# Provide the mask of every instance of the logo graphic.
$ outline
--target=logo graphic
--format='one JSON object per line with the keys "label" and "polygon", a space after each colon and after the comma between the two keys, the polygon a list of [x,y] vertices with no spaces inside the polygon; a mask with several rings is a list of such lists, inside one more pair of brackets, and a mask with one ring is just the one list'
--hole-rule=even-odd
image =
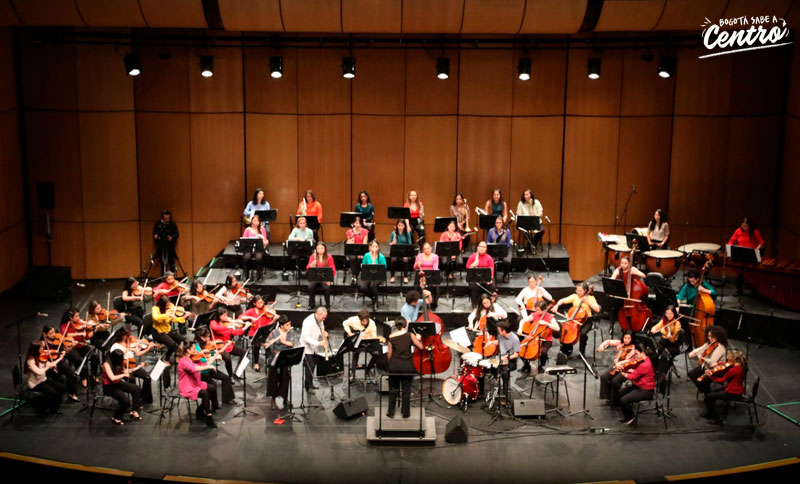
{"label": "logo graphic", "polygon": [[[703,25],[702,38],[704,46],[713,53],[699,56],[700,59],[740,52],[783,46],[793,44],[788,39],[790,35],[785,19],[774,16],[741,16],[743,17],[723,18],[714,24],[706,17]],[[734,30],[724,30],[720,28],[731,26],[743,26]]]}

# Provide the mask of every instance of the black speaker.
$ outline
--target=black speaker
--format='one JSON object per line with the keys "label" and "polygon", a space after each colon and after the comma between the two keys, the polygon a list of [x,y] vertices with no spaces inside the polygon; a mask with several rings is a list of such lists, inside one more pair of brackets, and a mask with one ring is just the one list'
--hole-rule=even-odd
{"label": "black speaker", "polygon": [[37,184],[37,191],[38,209],[48,211],[54,209],[55,201],[54,185],[53,182],[43,182]]}
{"label": "black speaker", "polygon": [[468,439],[468,428],[465,421],[461,415],[457,415],[447,423],[445,437],[446,442],[451,443],[465,443]]}
{"label": "black speaker", "polygon": [[368,410],[368,405],[365,397],[360,397],[354,400],[346,401],[340,403],[334,408],[333,413],[340,419],[346,420],[366,413]]}
{"label": "black speaker", "polygon": [[532,417],[543,418],[545,415],[545,406],[543,400],[525,399],[517,399],[513,401],[513,413],[515,417]]}

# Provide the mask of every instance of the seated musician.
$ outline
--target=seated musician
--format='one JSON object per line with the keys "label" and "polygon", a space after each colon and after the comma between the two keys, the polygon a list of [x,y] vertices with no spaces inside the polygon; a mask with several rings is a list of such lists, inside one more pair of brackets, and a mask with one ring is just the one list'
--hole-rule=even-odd
{"label": "seated musician", "polygon": [[234,375],[231,355],[242,357],[246,354],[245,350],[240,346],[233,343],[232,337],[242,335],[251,325],[251,321],[245,322],[238,320],[233,320],[229,318],[226,308],[222,307],[218,307],[215,316],[210,322],[210,329],[212,338],[216,341],[227,342],[220,351],[220,353],[225,364],[228,375],[232,378],[239,378]]}
{"label": "seated musician", "polygon": [[519,356],[520,348],[520,341],[518,335],[511,331],[509,320],[503,320],[498,323],[498,342],[500,362],[500,374],[503,392],[500,405],[506,405],[508,401],[509,392],[510,372],[517,369],[517,360]]}
{"label": "seated musician", "polygon": [[369,241],[373,240],[375,236],[374,211],[374,207],[366,190],[361,190],[358,195],[358,199],[354,207],[354,211],[360,214],[364,225],[369,231]]}
{"label": "seated musician", "polygon": [[[373,239],[369,244],[369,251],[362,257],[362,264],[387,266],[386,258],[380,252],[380,247],[377,239]],[[361,291],[372,299],[373,310],[377,310],[378,294],[378,288],[383,281],[365,281],[361,280],[360,287]]]}
{"label": "seated musician", "polygon": [[49,326],[43,326],[41,340],[46,349],[52,353],[49,361],[57,361],[57,364],[52,369],[48,369],[48,378],[52,378],[56,382],[65,384],[65,388],[68,403],[80,401],[77,395],[78,383],[78,378],[75,370],[69,360],[64,357],[70,349],[60,341],[56,343],[57,334],[56,330]]}
{"label": "seated musician", "polygon": [[540,284],[538,279],[534,274],[530,274],[527,279],[528,285],[521,290],[515,299],[515,301],[519,307],[522,319],[528,316],[528,306],[531,306],[540,300],[552,301],[553,299],[549,292]]}
{"label": "seated musician", "polygon": [[[243,212],[244,221],[244,225],[250,226],[252,218],[257,211],[263,211],[270,210],[270,203],[266,200],[264,190],[261,188],[256,188],[252,200],[249,201]],[[268,240],[270,236],[270,226],[269,221],[263,221],[262,224],[266,231],[266,236]]]}
{"label": "seated musician", "polygon": [[197,414],[198,420],[204,417],[208,427],[217,428],[212,413],[214,408],[219,408],[215,385],[202,380],[202,371],[213,368],[210,361],[200,365],[191,360],[197,353],[194,345],[187,345],[182,342],[177,349],[177,355],[179,359],[178,368],[178,384],[180,395],[194,401],[200,399],[202,403],[198,405]]}
{"label": "seated musician", "polygon": [[[264,346],[268,349],[268,363],[278,353],[283,350],[295,347],[298,343],[296,334],[292,329],[292,322],[288,319],[279,319],[278,326],[270,333]],[[281,397],[283,401],[283,408],[285,408],[288,397],[291,366],[285,366],[278,368],[268,364],[267,392],[267,396],[271,397],[271,409],[276,411],[277,407],[276,397]]]}
{"label": "seated musician", "polygon": [[[144,288],[140,287],[137,279],[133,277],[128,277],[125,282],[121,294],[121,298],[124,304],[126,314],[125,318],[130,324],[140,328],[145,314],[144,309],[145,300],[152,300],[152,287]],[[150,328],[145,328],[146,334],[149,334]]]}
{"label": "seated musician", "polygon": [[[214,392],[213,402],[218,401],[216,393],[216,380],[220,382],[222,394],[222,402],[226,404],[236,404],[235,396],[231,378],[228,374],[218,371],[215,366],[211,364],[218,359],[223,359],[225,354],[223,350],[218,350],[212,340],[210,331],[208,327],[203,326],[196,329],[194,337],[193,348],[197,355],[194,359],[194,362],[202,365],[209,365],[209,367],[200,371],[201,380],[209,385],[209,390]],[[212,412],[220,408],[215,403],[212,408]]]}
{"label": "seated musician", "polygon": [[651,250],[662,249],[670,248],[668,244],[670,235],[669,225],[663,210],[659,208],[655,211],[652,220],[648,223],[647,239]]}
{"label": "seated musician", "polygon": [[[323,211],[321,203],[317,201],[315,193],[309,189],[305,193],[303,198],[299,204],[297,210],[296,215],[301,216],[316,216],[319,223],[321,224],[323,220]],[[314,239],[319,240],[317,233],[318,229],[312,229],[314,233]]]}
{"label": "seated musician", "polygon": [[[76,369],[80,368],[83,359],[90,350],[89,343],[93,334],[93,327],[89,325],[81,319],[77,309],[69,308],[62,316],[60,326],[60,332],[64,338],[72,338],[74,341],[72,348],[67,351],[65,357],[72,365]],[[87,387],[88,369],[89,365],[85,364],[79,376],[83,388]]]}
{"label": "seated musician", "polygon": [[[736,230],[728,241],[728,245],[744,247],[761,251],[765,244],[764,240],[750,217],[745,217],[742,223]],[[735,296],[739,296],[743,291],[743,274],[740,272],[737,278],[737,290]]]}
{"label": "seated musician", "polygon": [[[668,305],[664,310],[661,320],[650,329],[651,334],[660,334],[660,338],[658,344],[659,355],[658,364],[659,375],[665,375],[669,369],[673,358],[679,354],[680,350],[680,342],[679,338],[682,331],[681,321],[677,317],[674,306]],[[666,350],[667,355],[663,355]]]}
{"label": "seated musician", "polygon": [[614,357],[612,366],[600,376],[600,393],[599,398],[607,400],[611,400],[619,391],[626,378],[622,370],[625,366],[626,362],[630,361],[634,354],[633,333],[630,329],[623,333],[621,340],[611,339],[603,341],[599,346],[597,350],[602,351],[611,346],[615,347],[618,350]]}
{"label": "seated musician", "polygon": [[279,316],[277,312],[267,307],[265,302],[261,296],[255,296],[252,302],[252,306],[241,315],[240,319],[244,321],[250,321],[251,325],[247,336],[252,339],[251,343],[253,350],[251,357],[253,361],[253,367],[255,371],[260,371],[259,361],[262,345],[266,340],[268,335],[263,332],[256,339],[255,337],[259,329],[263,327],[268,326]]}
{"label": "seated musician", "polygon": [[480,303],[467,317],[468,322],[467,329],[470,331],[479,332],[483,331],[489,318],[497,320],[507,319],[507,312],[498,304],[492,300],[492,296],[484,293],[480,297]]}
{"label": "seated musician", "polygon": [[[571,295],[557,301],[552,311],[557,313],[560,306],[567,304],[574,307],[581,303],[584,307],[584,313],[589,314],[601,312],[601,308],[592,294],[589,294],[589,285],[585,282],[577,284],[575,292]],[[588,337],[588,333],[592,327],[592,321],[590,317],[580,327],[580,336],[579,349],[582,354],[585,354],[585,350]],[[566,345],[562,343],[560,346],[560,351],[568,356],[572,353],[574,345]]]}
{"label": "seated musician", "polygon": [[[172,328],[173,322],[183,326],[186,321],[185,316],[171,304],[167,298],[163,297],[154,304],[152,309],[153,329],[153,339],[158,342],[167,347],[163,360],[169,366],[169,361],[179,344],[185,340],[179,331]],[[166,378],[165,383],[169,386],[168,376],[169,372],[163,373]]]}
{"label": "seated musician", "polygon": [[728,350],[726,364],[721,364],[714,368],[707,369],[704,374],[712,382],[710,389],[705,396],[706,411],[702,416],[715,424],[722,424],[722,419],[717,410],[717,401],[738,401],[742,399],[744,392],[744,380],[747,370],[747,361],[745,356],[740,350]]}
{"label": "seated musician", "polygon": [[[126,328],[120,328],[114,333],[114,344],[110,347],[109,352],[113,352],[118,350],[122,352],[128,370],[131,376],[131,382],[135,383],[134,377],[142,380],[142,385],[140,388],[141,401],[148,404],[153,403],[151,380],[148,372],[143,368],[144,364],[136,364],[137,360],[154,348],[154,342],[143,339],[138,341]],[[142,410],[141,405],[138,408],[134,407],[134,410]]]}
{"label": "seated musician", "polygon": [[[288,248],[288,242],[293,241],[306,242],[312,247],[314,243],[314,233],[311,229],[307,228],[307,222],[306,218],[301,216],[297,218],[296,225],[292,230],[287,240],[286,248]],[[301,259],[297,256],[292,254],[292,258],[297,268],[302,270]]]}
{"label": "seated musician", "polygon": [[[405,302],[401,309],[400,313],[403,318],[409,322],[413,322],[417,321],[422,304],[425,303],[431,304],[432,300],[432,293],[427,290],[423,290],[421,296],[419,291],[413,289],[406,294],[405,298]],[[442,328],[437,328],[437,333],[441,331]]]}
{"label": "seated musician", "polygon": [[411,345],[420,350],[425,349],[417,336],[407,331],[408,320],[400,318],[395,321],[395,330],[389,337],[387,356],[390,374],[389,379],[389,402],[386,417],[394,418],[397,398],[397,394],[402,388],[401,401],[401,412],[404,419],[410,417],[410,395],[412,375],[416,373],[412,358]]}
{"label": "seated musician", "polygon": [[[433,254],[432,246],[429,242],[425,242],[422,247],[422,251],[418,253],[415,259],[413,267],[420,277],[423,275],[423,271],[438,271],[439,267],[440,259],[437,255]],[[433,299],[431,303],[431,307],[434,311],[438,305],[439,293],[439,286],[437,285],[433,286],[429,281],[425,284],[430,288]]]}
{"label": "seated musician", "polygon": [[463,242],[461,233],[456,230],[456,224],[452,220],[448,225],[446,231],[442,233],[439,240],[443,242],[450,242],[459,241],[459,255],[449,257],[449,261],[444,255],[439,257],[438,265],[444,267],[448,278],[453,279],[454,266],[462,264],[461,255],[460,253],[463,248]]}
{"label": "seated musician", "polygon": [[[327,251],[327,247],[325,243],[320,241],[316,245],[315,252],[310,257],[307,264],[306,269],[330,267],[332,270],[334,280],[337,273],[333,257]],[[330,291],[331,282],[308,282],[309,298],[309,304],[308,308],[312,309],[316,308],[316,296],[317,292],[322,291],[324,295],[326,308],[330,310]]]}
{"label": "seated musician", "polygon": [[225,283],[218,291],[215,296],[221,306],[230,311],[237,317],[242,314],[243,310],[242,305],[254,297],[238,281],[236,275],[232,273],[226,277]]}
{"label": "seated musician", "polygon": [[727,337],[727,333],[724,327],[715,325],[706,327],[706,343],[688,353],[688,358],[698,358],[699,365],[691,370],[687,371],[687,376],[697,387],[702,393],[708,393],[710,386],[710,380],[706,378],[697,379],[724,359],[726,355],[728,342]]}
{"label": "seated musician", "polygon": [[[363,333],[362,340],[379,340],[384,343],[384,339],[378,337],[376,325],[367,309],[361,309],[356,315],[348,318],[343,321],[343,327],[347,336],[352,336],[359,332]],[[369,351],[370,359],[365,369],[365,375],[370,373],[371,370],[377,365],[378,359],[382,354],[381,350],[373,347],[368,348],[365,350],[363,345],[353,352],[352,359],[352,372],[355,373],[358,355],[364,351]]]}
{"label": "seated musician", "polygon": [[424,217],[424,204],[419,200],[419,196],[415,190],[410,190],[407,196],[407,199],[403,206],[409,208],[411,219],[406,220],[406,224],[413,235],[415,231],[418,235],[417,243],[422,244],[425,238]]}
{"label": "seated musician", "polygon": [[631,382],[631,385],[620,390],[615,401],[621,408],[624,417],[620,421],[631,426],[635,421],[635,417],[633,413],[632,406],[633,402],[643,401],[652,399],[655,386],[655,373],[650,357],[646,354],[643,345],[636,345],[634,352],[633,358],[641,361],[629,370],[623,373],[626,379]]}
{"label": "seated musician", "polygon": [[[484,286],[488,291],[495,291],[494,277],[495,279],[495,266],[493,258],[487,254],[487,245],[485,241],[478,242],[477,251],[470,256],[465,265],[466,269],[477,268],[491,268],[491,279],[489,283]],[[478,306],[480,296],[482,289],[475,283],[469,283],[471,302],[473,307]]]}
{"label": "seated musician", "polygon": [[[360,217],[356,217],[354,220],[351,228],[347,230],[345,244],[366,244],[369,239],[369,232],[362,227],[362,221]],[[361,263],[362,256],[350,256],[349,261],[352,277],[352,284],[355,285],[358,283],[358,277],[360,273]]]}
{"label": "seated musician", "polygon": [[129,411],[130,417],[134,420],[143,420],[138,412],[141,408],[140,393],[140,388],[129,380],[133,372],[142,368],[142,363],[129,370],[125,365],[124,352],[120,349],[108,353],[102,366],[103,394],[115,399],[118,403],[111,421],[118,425],[124,425],[123,417],[124,413]]}
{"label": "seated musician", "polygon": [[700,283],[700,277],[696,271],[689,271],[687,274],[687,281],[681,288],[676,297],[678,301],[681,305],[694,306],[698,292],[708,294],[710,295],[712,299],[715,299],[717,294],[715,289],[707,281],[703,281],[702,286]]}
{"label": "seated musician", "polygon": [[487,243],[491,243],[504,244],[508,247],[508,251],[506,255],[502,260],[503,274],[503,281],[508,282],[509,278],[509,274],[511,267],[511,263],[513,251],[511,248],[512,244],[512,239],[510,230],[508,228],[504,228],[503,218],[498,216],[495,220],[495,226],[488,231],[487,239]]}
{"label": "seated musician", "polygon": [[[390,245],[409,245],[413,243],[411,232],[409,230],[406,221],[402,219],[398,219],[395,228],[391,233],[389,243]],[[408,283],[408,276],[407,278],[409,258],[390,257],[391,269],[391,274],[390,283],[394,283],[396,279],[395,274],[399,265],[402,261],[403,267],[402,275],[404,283]]]}
{"label": "seated musician", "polygon": [[187,287],[176,280],[173,272],[166,272],[164,276],[164,280],[153,289],[153,296],[156,303],[163,297],[170,298],[171,302],[175,302],[178,296],[182,293],[188,291]]}
{"label": "seated musician", "polygon": [[45,418],[48,413],[56,415],[62,413],[60,407],[63,395],[66,390],[64,385],[53,372],[64,361],[65,353],[60,351],[57,356],[42,361],[41,353],[43,348],[39,342],[32,342],[28,347],[22,374],[27,375],[27,387],[39,393],[42,397],[32,399],[31,403],[40,417]]}
{"label": "seated musician", "polygon": [[210,311],[215,308],[215,307],[219,301],[216,296],[208,292],[205,288],[201,279],[198,278],[193,282],[189,293],[183,297],[185,301],[189,302],[189,308],[192,313],[199,315]]}
{"label": "seated musician", "polygon": [[[525,189],[522,193],[521,198],[517,206],[517,216],[535,216],[540,218],[540,222],[543,215],[543,208],[539,200],[535,198],[534,192],[530,189]],[[540,230],[531,237],[531,242],[536,246],[543,237],[545,231],[544,224],[540,225]],[[517,230],[519,235],[518,240],[523,240],[522,231]]]}
{"label": "seated musician", "polygon": [[[107,341],[110,335],[111,322],[107,320],[108,313],[102,307],[99,301],[93,300],[89,302],[87,320],[93,327],[93,334],[90,341],[92,345],[101,348],[103,344]],[[118,316],[116,323],[124,321],[124,316]],[[101,350],[107,349],[107,346]],[[108,345],[112,344],[109,341]]]}
{"label": "seated musician", "polygon": [[249,251],[245,251],[242,255],[243,260],[244,272],[249,277],[251,274],[251,260],[255,262],[255,267],[256,275],[255,280],[261,279],[263,271],[263,258],[265,253],[269,254],[269,242],[266,230],[262,225],[258,215],[253,215],[249,226],[243,230],[242,238],[255,239],[261,239],[264,251],[255,250],[254,252]]}
{"label": "seated musician", "polygon": [[[553,346],[553,331],[559,331],[560,327],[551,313],[547,312],[548,302],[543,299],[539,299],[536,303],[532,312],[528,314],[520,321],[517,333],[523,340],[537,330],[537,327],[544,326],[544,330],[539,337],[543,340],[540,341],[540,350],[538,362],[540,370],[546,366],[548,359],[548,350]],[[529,373],[531,370],[530,360],[523,358],[523,366],[521,372]]]}
{"label": "seated musician", "polygon": [[502,217],[503,223],[505,225],[508,221],[508,207],[503,197],[502,192],[499,188],[495,188],[492,192],[490,199],[485,202],[484,210],[488,215],[492,215],[496,217]]}
{"label": "seated musician", "polygon": [[454,198],[452,205],[450,207],[450,216],[456,218],[457,226],[458,231],[464,241],[464,245],[469,246],[470,229],[469,224],[470,213],[469,208],[462,193],[458,193]]}

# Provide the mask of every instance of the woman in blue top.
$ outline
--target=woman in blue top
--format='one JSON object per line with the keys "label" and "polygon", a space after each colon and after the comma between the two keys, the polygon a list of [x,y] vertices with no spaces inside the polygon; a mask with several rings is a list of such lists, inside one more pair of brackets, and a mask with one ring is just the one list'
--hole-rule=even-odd
{"label": "woman in blue top", "polygon": [[507,254],[503,259],[503,278],[504,282],[508,282],[511,265],[512,253],[511,247],[512,243],[510,229],[504,228],[503,219],[501,216],[497,216],[495,222],[495,226],[489,230],[487,237],[487,243],[494,244],[504,244],[509,247]]}
{"label": "woman in blue top", "polygon": [[[256,188],[252,200],[249,201],[243,213],[245,225],[249,226],[252,218],[256,211],[265,210],[270,210],[270,206],[269,202],[265,200],[265,194],[263,188]],[[262,221],[262,225],[266,230],[268,240],[270,237],[270,230],[269,221]]]}
{"label": "woman in blue top", "polygon": [[[374,238],[369,244],[369,251],[363,256],[362,265],[372,265],[377,264],[387,266],[386,258],[379,250],[379,242]],[[362,279],[360,286],[362,292],[371,298],[373,303],[373,311],[377,310],[378,291],[378,287],[382,281],[365,281]]]}
{"label": "woman in blue top", "polygon": [[360,213],[364,227],[369,230],[369,240],[371,241],[375,238],[374,213],[374,207],[366,190],[359,191],[357,203],[354,208],[354,211]]}
{"label": "woman in blue top", "polygon": [[[395,230],[392,231],[390,237],[390,245],[403,244],[413,244],[411,233],[403,219],[399,219],[396,224]],[[391,257],[391,274],[390,283],[394,283],[396,279],[395,274],[401,258]],[[402,258],[403,268],[403,282],[408,284],[407,272],[408,274],[409,258]]]}

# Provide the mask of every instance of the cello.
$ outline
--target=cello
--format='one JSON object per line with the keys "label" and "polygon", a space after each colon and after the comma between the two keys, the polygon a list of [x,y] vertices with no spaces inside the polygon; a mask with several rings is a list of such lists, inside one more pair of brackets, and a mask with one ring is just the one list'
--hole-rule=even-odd
{"label": "cello", "polygon": [[[617,317],[620,326],[623,331],[631,330],[635,333],[641,332],[648,320],[652,319],[652,312],[644,301],[648,298],[649,291],[646,285],[640,280],[634,277],[630,269],[626,278],[624,272],[621,275],[625,281],[626,289],[629,299],[624,301],[623,306],[618,310]],[[638,245],[635,239],[632,244],[630,259],[632,261]]]}
{"label": "cello", "polygon": [[[538,319],[526,322],[523,327],[523,331],[526,335],[520,346],[519,356],[524,359],[529,360],[538,359],[541,352],[541,343],[545,338],[546,331],[549,329],[547,325],[542,323],[549,309],[549,306],[545,311],[540,314]],[[550,306],[554,304],[551,302]]]}
{"label": "cello", "polygon": [[[693,310],[693,316],[697,319],[696,324],[691,324],[691,329],[692,337],[696,346],[700,346],[706,342],[706,327],[714,325],[715,310],[715,306],[711,295],[698,291],[695,300]],[[707,261],[703,266],[698,284],[698,288],[702,286],[706,274],[710,269],[713,264],[713,255],[707,254]]]}
{"label": "cello", "polygon": [[[434,336],[424,336],[420,338],[425,350],[421,350],[421,356],[413,359],[414,366],[418,373],[425,374],[437,374],[446,371],[450,366],[452,357],[449,349],[442,341],[441,334],[437,332]],[[423,311],[417,318],[417,322],[426,321],[437,323],[440,328],[444,329],[444,324],[442,319],[434,313],[429,311],[427,300],[423,299]],[[420,287],[425,291],[426,285],[424,271],[419,273],[420,281]]]}
{"label": "cello", "polygon": [[586,321],[591,315],[591,309],[587,310],[586,306],[584,302],[587,297],[592,294],[595,286],[591,285],[589,289],[580,300],[580,301],[569,310],[567,314],[567,319],[562,325],[560,340],[563,345],[572,345],[576,343],[580,336],[580,329]]}
{"label": "cello", "polygon": [[530,298],[525,302],[526,308],[529,312],[533,311],[536,303],[541,299],[541,286],[543,282],[543,275],[540,274],[538,278],[536,290],[535,295]]}

